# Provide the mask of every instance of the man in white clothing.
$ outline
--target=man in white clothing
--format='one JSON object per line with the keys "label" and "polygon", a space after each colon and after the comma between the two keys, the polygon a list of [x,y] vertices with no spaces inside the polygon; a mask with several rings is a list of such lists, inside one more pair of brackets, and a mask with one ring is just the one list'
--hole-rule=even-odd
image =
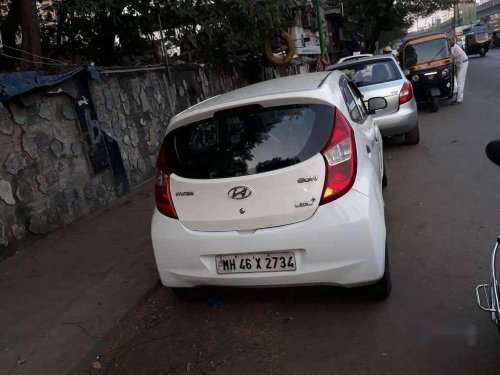
{"label": "man in white clothing", "polygon": [[460,46],[455,43],[455,40],[451,39],[451,50],[452,56],[454,60],[456,80],[457,84],[457,96],[454,104],[459,104],[463,102],[463,96],[466,77],[468,65],[468,57],[464,50]]}

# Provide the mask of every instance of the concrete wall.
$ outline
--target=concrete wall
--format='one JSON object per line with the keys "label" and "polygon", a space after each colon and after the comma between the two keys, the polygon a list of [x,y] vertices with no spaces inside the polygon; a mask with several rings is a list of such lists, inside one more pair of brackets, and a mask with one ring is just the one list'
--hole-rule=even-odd
{"label": "concrete wall", "polygon": [[[116,174],[111,166],[96,174],[90,164],[91,150],[81,128],[76,109],[76,84],[70,80],[64,83],[61,90],[53,89],[46,91],[27,94],[0,105],[0,258],[12,252],[28,236],[47,233],[69,223],[97,207],[105,206],[125,192],[117,188]],[[170,117],[184,109],[208,97],[245,85],[246,81],[235,68],[177,67],[171,72],[172,83],[165,70],[102,74],[101,81],[90,81],[90,93],[95,105],[99,128],[110,138],[116,140],[130,190],[153,176],[156,157]]]}

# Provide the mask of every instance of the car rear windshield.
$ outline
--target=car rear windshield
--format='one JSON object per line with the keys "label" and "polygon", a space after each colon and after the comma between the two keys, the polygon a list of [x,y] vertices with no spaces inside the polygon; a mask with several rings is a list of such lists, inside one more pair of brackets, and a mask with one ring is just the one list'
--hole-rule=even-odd
{"label": "car rear windshield", "polygon": [[334,116],[334,107],[328,105],[309,104],[305,105],[283,106],[269,108],[253,107],[244,107],[224,113],[217,114],[212,118],[175,129],[166,136],[165,143],[167,154],[167,162],[173,173],[185,178],[198,179],[211,179],[250,175],[267,172],[294,165],[310,158],[322,150],[331,134]]}
{"label": "car rear windshield", "polygon": [[397,67],[395,61],[391,60],[387,60],[366,62],[357,62],[351,65],[348,65],[339,69],[351,78],[355,82],[358,87],[368,86],[381,83],[402,79],[401,75]]}
{"label": "car rear windshield", "polygon": [[450,57],[450,52],[447,39],[437,39],[431,41],[408,45],[404,48],[404,57],[405,67],[411,67],[420,64],[432,61],[437,60],[445,59]]}

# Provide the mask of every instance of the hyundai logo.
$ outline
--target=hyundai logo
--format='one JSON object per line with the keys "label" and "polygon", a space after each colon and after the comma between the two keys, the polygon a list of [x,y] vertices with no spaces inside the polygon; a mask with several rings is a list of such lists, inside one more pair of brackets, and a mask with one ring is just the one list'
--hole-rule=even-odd
{"label": "hyundai logo", "polygon": [[233,199],[239,200],[244,199],[250,196],[252,192],[250,188],[243,186],[236,186],[238,187],[234,187],[228,191],[228,196]]}

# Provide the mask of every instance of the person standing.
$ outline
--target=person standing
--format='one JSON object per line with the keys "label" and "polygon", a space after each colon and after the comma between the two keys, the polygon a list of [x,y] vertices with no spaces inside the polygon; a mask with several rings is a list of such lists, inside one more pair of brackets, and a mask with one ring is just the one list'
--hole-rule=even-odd
{"label": "person standing", "polygon": [[457,84],[457,95],[456,99],[452,104],[459,104],[463,102],[464,89],[467,71],[468,65],[468,57],[464,50],[452,39],[450,45],[451,43],[451,50],[452,56],[454,60],[456,80]]}

